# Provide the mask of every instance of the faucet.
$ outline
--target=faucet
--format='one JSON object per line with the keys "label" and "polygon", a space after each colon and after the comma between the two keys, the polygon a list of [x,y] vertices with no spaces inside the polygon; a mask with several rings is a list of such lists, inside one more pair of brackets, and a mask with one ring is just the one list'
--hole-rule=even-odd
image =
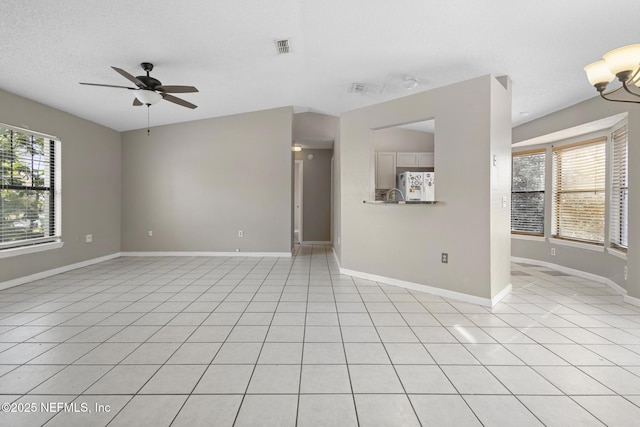
{"label": "faucet", "polygon": [[406,200],[402,192],[397,188],[391,188],[391,189],[387,191],[385,197],[385,201],[389,201],[389,197],[393,191],[398,192],[402,198],[402,201]]}

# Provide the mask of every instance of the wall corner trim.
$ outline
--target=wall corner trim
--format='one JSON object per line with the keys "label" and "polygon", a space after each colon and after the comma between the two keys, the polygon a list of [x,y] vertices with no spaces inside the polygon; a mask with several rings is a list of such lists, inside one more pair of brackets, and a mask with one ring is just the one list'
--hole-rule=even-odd
{"label": "wall corner trim", "polygon": [[3,282],[0,282],[0,290],[6,289],[45,278],[80,268],[99,263],[120,257],[121,253],[118,252],[101,257],[95,258],[72,264],[40,272]]}
{"label": "wall corner trim", "polygon": [[491,299],[491,307],[495,306],[497,304],[506,296],[511,293],[512,289],[513,288],[511,283],[510,283],[504,288],[495,296]]}
{"label": "wall corner trim", "polygon": [[511,262],[521,263],[525,263],[554,269],[569,274],[598,282],[608,286],[619,294],[626,297],[627,293],[626,289],[609,279],[605,277],[560,265],[534,259],[515,257],[511,257]]}

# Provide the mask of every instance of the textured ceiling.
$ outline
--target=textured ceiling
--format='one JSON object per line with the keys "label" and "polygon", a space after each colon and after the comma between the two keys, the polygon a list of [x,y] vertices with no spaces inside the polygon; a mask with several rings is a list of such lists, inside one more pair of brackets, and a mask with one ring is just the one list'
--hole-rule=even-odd
{"label": "textured ceiling", "polygon": [[[0,5],[0,88],[121,131],[142,128],[148,123],[146,107],[133,107],[131,91],[78,85],[80,81],[129,86],[129,82],[109,67],[120,67],[135,75],[143,74],[138,63],[146,61],[156,64],[151,74],[165,84],[197,86],[201,93],[177,95],[200,106],[195,111],[163,101],[151,107],[151,126],[290,105],[298,110],[333,114],[486,74],[509,75],[513,82],[513,123],[519,124],[594,96],[581,68],[612,48],[640,42],[638,27],[640,1],[544,0],[531,1],[509,0],[237,0],[108,0],[1,0]],[[290,38],[292,54],[277,55],[274,39]],[[367,83],[370,89],[363,95],[348,92],[353,82]],[[402,87],[402,77],[415,76],[420,84],[411,91]]]}

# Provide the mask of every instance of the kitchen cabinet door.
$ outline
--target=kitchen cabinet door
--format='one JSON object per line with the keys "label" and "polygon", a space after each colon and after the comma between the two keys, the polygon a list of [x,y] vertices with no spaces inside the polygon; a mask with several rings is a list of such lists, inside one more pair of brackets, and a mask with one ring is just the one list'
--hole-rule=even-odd
{"label": "kitchen cabinet door", "polygon": [[397,152],[397,161],[396,163],[397,167],[418,167],[419,163],[418,158],[419,157],[417,152]]}
{"label": "kitchen cabinet door", "polygon": [[376,152],[376,188],[381,189],[388,189],[396,187],[396,152]]}
{"label": "kitchen cabinet door", "polygon": [[419,152],[418,165],[420,167],[433,167],[434,165],[434,153],[432,152],[421,152],[420,154]]}

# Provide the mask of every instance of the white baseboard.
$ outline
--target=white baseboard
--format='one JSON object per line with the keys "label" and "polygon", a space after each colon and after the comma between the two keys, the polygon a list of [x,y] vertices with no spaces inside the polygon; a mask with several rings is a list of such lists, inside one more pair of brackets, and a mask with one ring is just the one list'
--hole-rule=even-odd
{"label": "white baseboard", "polygon": [[627,293],[626,289],[609,279],[598,275],[567,267],[560,265],[534,259],[515,257],[511,257],[511,262],[521,263],[525,263],[544,267],[556,270],[561,272],[590,280],[607,285],[616,292],[621,295],[626,295]]}
{"label": "white baseboard", "polygon": [[443,297],[457,300],[487,307],[491,307],[512,290],[510,284],[500,293],[495,302],[492,299],[479,297],[458,292],[402,280],[351,270],[340,267],[340,273],[351,276],[386,284],[405,288],[423,292]]}
{"label": "white baseboard", "polygon": [[291,252],[198,252],[182,251],[170,252],[158,251],[156,252],[152,251],[148,252],[144,251],[140,252],[134,251],[129,252],[121,252],[121,256],[134,257],[278,257],[291,258],[292,256]]}
{"label": "white baseboard", "polygon": [[305,245],[311,245],[315,244],[320,245],[330,245],[333,243],[330,241],[304,241],[300,244]]}
{"label": "white baseboard", "polygon": [[121,253],[115,253],[109,255],[80,262],[37,273],[3,282],[0,282],[0,290],[6,289],[55,275],[91,265],[113,259],[120,257]]}
{"label": "white baseboard", "polygon": [[628,295],[624,295],[624,299],[623,297],[624,302],[640,307],[640,299],[638,298],[632,297]]}
{"label": "white baseboard", "polygon": [[335,249],[332,246],[332,253],[334,258],[340,269],[340,273],[343,274],[375,281],[391,285],[420,291],[432,294],[488,307],[493,307],[512,291],[512,284],[508,284],[500,293],[491,299],[483,298],[462,293],[429,286],[371,274],[342,268]]}

